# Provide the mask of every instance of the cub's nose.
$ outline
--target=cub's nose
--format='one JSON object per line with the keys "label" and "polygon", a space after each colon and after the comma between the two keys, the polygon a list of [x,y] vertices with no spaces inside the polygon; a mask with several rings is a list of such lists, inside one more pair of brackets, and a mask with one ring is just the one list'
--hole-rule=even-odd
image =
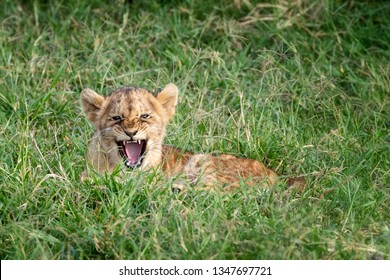
{"label": "cub's nose", "polygon": [[138,131],[136,130],[137,131],[132,131],[132,132],[124,130],[125,134],[129,136],[131,139],[136,135]]}

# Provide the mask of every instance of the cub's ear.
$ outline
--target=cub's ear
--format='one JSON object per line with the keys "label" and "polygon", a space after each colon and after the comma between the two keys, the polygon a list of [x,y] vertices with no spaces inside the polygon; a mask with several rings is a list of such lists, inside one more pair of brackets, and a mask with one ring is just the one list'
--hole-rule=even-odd
{"label": "cub's ear", "polygon": [[175,113],[175,109],[177,104],[178,98],[178,94],[179,90],[178,90],[177,86],[172,83],[166,85],[163,89],[157,96],[157,100],[161,103],[165,110],[167,114],[167,122]]}
{"label": "cub's ear", "polygon": [[86,88],[81,93],[81,102],[82,108],[88,120],[95,124],[97,120],[97,114],[100,109],[105,99],[105,98],[94,91],[90,89]]}

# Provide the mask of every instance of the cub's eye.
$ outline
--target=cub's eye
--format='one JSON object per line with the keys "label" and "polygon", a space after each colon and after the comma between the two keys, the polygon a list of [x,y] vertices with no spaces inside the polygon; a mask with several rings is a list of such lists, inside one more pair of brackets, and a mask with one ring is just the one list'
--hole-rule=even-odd
{"label": "cub's eye", "polygon": [[120,116],[115,116],[111,117],[112,120],[117,121],[118,121],[122,120],[122,117]]}
{"label": "cub's eye", "polygon": [[140,117],[142,119],[146,119],[150,118],[150,115],[148,114],[141,114]]}

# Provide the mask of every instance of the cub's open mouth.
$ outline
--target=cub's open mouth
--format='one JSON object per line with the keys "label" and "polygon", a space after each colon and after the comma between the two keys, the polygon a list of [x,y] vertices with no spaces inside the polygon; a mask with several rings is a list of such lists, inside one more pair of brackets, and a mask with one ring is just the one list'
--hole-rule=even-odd
{"label": "cub's open mouth", "polygon": [[125,162],[124,162],[126,167],[131,168],[135,168],[140,166],[144,157],[144,155],[146,148],[146,140],[137,140],[135,141],[123,141],[117,142],[121,156],[124,158]]}

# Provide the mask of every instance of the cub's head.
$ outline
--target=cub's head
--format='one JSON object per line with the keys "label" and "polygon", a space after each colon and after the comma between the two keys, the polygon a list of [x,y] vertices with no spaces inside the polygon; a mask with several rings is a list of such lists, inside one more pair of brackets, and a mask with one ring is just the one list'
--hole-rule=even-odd
{"label": "cub's head", "polygon": [[155,166],[161,162],[161,149],[167,123],[174,114],[177,103],[178,95],[178,88],[173,84],[168,84],[156,97],[144,89],[132,87],[125,87],[117,90],[107,97],[102,96],[90,89],[84,89],[81,94],[81,102],[83,110],[87,118],[95,127],[97,131],[89,145],[99,145],[99,147],[89,147],[89,150],[97,153],[102,150],[107,154],[108,160],[120,161],[122,159],[124,163],[127,167],[142,167]]}

